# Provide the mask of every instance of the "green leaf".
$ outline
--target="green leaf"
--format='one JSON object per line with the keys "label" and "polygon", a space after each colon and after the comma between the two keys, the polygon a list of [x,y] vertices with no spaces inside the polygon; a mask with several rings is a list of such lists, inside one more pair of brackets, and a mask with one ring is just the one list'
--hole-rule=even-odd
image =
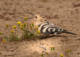
{"label": "green leaf", "polygon": [[26,17],[24,17],[24,21],[27,21],[29,19]]}
{"label": "green leaf", "polygon": [[3,35],[2,31],[1,33],[0,31],[0,35]]}
{"label": "green leaf", "polygon": [[34,24],[31,24],[32,27],[34,27]]}
{"label": "green leaf", "polygon": [[41,57],[44,57],[44,54],[42,52]]}
{"label": "green leaf", "polygon": [[53,47],[51,47],[51,51],[54,51],[56,49]]}
{"label": "green leaf", "polygon": [[73,50],[69,49],[65,51],[68,53],[73,52],[71,51]]}

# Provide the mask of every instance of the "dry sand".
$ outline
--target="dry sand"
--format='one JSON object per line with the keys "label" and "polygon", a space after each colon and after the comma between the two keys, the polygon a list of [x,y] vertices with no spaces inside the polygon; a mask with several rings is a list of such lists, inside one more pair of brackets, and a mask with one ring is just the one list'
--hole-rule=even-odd
{"label": "dry sand", "polygon": [[[64,54],[64,57],[80,57],[80,0],[0,0],[0,31],[5,31],[5,24],[15,24],[18,19],[20,19],[17,17],[24,16],[22,17],[29,16],[29,17],[32,16],[28,13],[26,12],[31,12],[35,14],[38,13],[43,16],[47,16],[45,17],[50,21],[51,21],[55,24],[75,33],[79,35],[73,36],[75,35],[63,34],[60,36],[55,36],[48,38],[44,39],[40,39],[27,41],[15,42],[1,43],[0,46],[0,57],[42,57],[40,56],[42,52],[43,51],[45,50],[41,47],[45,47],[46,48],[46,52],[48,52],[48,55],[45,55],[45,57],[60,57],[60,54]],[[50,47],[55,47],[55,50],[54,51],[50,51]],[[70,50],[68,49],[73,50],[69,53],[67,53],[66,50]]]}

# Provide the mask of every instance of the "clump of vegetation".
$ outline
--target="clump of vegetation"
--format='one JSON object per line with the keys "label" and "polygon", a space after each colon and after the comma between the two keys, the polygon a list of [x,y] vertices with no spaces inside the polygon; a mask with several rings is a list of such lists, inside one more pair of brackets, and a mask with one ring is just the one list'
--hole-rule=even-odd
{"label": "clump of vegetation", "polygon": [[60,57],[64,57],[64,54],[60,54]]}
{"label": "clump of vegetation", "polygon": [[64,52],[69,53],[73,52],[72,51],[71,49],[68,49]]}
{"label": "clump of vegetation", "polygon": [[41,57],[45,57],[45,55],[49,55],[48,52],[44,51],[42,51],[41,56]]}
{"label": "clump of vegetation", "polygon": [[[0,40],[4,42],[9,41],[16,41],[25,39],[29,39],[34,38],[39,35],[39,31],[35,30],[34,28],[34,24],[33,23],[29,24],[27,22],[28,18],[27,17],[23,17],[25,18],[21,21],[17,21],[16,25],[11,25],[11,26],[8,24],[5,25],[5,26],[7,30],[6,34],[7,32],[8,34],[9,35],[4,35],[4,37],[0,39],[4,39],[5,40]],[[0,32],[0,36],[1,35],[4,33]],[[19,35],[19,31],[20,33],[22,35]]]}
{"label": "clump of vegetation", "polygon": [[53,51],[55,50],[55,47],[50,47],[50,50]]}

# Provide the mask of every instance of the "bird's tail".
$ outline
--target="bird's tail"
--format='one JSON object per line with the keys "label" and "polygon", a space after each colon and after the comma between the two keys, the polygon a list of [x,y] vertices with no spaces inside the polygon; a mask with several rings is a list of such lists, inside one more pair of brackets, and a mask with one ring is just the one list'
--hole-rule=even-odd
{"label": "bird's tail", "polygon": [[66,30],[63,30],[63,33],[71,34],[74,35],[78,35],[76,33],[70,32]]}

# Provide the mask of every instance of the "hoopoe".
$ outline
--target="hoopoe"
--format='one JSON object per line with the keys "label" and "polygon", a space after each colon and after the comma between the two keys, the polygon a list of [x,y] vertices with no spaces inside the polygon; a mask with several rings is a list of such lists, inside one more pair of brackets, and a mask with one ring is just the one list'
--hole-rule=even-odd
{"label": "hoopoe", "polygon": [[47,22],[49,21],[39,15],[37,15],[39,14],[35,15],[34,20],[35,21],[34,24],[35,28],[39,29],[37,30],[40,31],[41,34],[46,34],[44,35],[53,34],[55,35],[65,33],[69,34],[76,35],[76,34],[68,31],[62,28],[55,26],[53,23],[49,22]]}

